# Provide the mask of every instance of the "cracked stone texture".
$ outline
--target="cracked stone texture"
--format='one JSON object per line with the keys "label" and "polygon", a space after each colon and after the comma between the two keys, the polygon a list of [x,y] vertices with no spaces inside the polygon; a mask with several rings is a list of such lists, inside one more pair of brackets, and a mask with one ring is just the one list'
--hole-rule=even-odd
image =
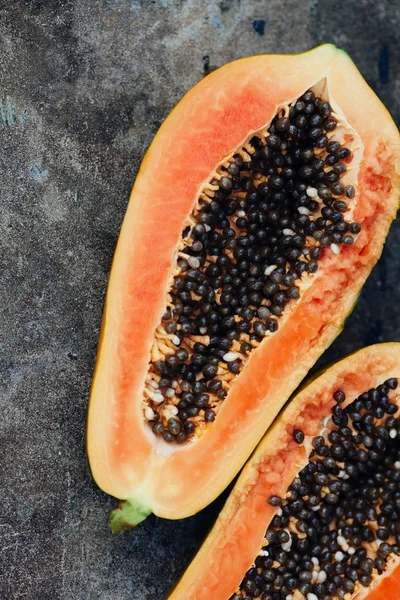
{"label": "cracked stone texture", "polygon": [[[209,54],[212,67],[252,53],[299,52],[328,40],[346,49],[396,119],[400,120],[400,47],[398,43],[400,4],[391,1],[307,0],[222,0],[218,2],[195,0],[29,0],[0,1],[0,46],[1,274],[1,335],[0,600],[162,600],[189,562],[222,505],[222,498],[200,514],[184,521],[170,522],[151,517],[133,532],[113,537],[106,526],[106,515],[116,502],[98,490],[91,478],[85,455],[85,419],[105,291],[113,252],[131,188],[139,163],[157,128],[181,95],[202,77],[202,56]],[[369,280],[344,331],[321,360],[321,364],[375,341],[400,340],[400,320],[398,275],[400,271],[400,226],[393,225],[381,260]]]}

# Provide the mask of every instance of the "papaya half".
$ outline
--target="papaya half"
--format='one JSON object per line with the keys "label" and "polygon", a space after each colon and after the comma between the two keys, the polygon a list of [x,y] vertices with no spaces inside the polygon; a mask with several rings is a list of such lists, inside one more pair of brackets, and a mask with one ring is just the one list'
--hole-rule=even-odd
{"label": "papaya half", "polygon": [[169,600],[251,600],[329,600],[338,599],[398,600],[400,594],[400,430],[398,378],[400,374],[400,343],[388,343],[365,348],[336,363],[300,391],[282,412],[245,467],[207,539],[171,595]]}
{"label": "papaya half", "polygon": [[109,518],[114,532],[136,525],[150,513],[173,520],[191,515],[210,503],[235,476],[292,392],[340,330],[380,252],[399,203],[399,135],[391,117],[344,52],[326,45],[296,56],[256,56],[236,61],[210,74],[185,95],[160,128],[141,165],[122,226],[110,276],[99,348],[89,407],[87,443],[92,476],[103,490],[124,502]]}

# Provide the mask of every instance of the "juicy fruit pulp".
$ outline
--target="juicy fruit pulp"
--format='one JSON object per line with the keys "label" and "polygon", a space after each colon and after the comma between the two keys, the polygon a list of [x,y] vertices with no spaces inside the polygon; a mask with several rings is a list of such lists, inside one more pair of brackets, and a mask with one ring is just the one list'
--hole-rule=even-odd
{"label": "juicy fruit pulp", "polygon": [[392,559],[400,554],[400,419],[396,416],[399,406],[391,399],[396,397],[397,379],[390,379],[362,394],[343,409],[341,405],[346,399],[344,392],[338,389],[333,396],[335,402],[321,435],[313,438],[309,462],[294,479],[283,497],[269,496],[268,503],[279,507],[266,532],[263,547],[231,600],[258,598],[265,600],[291,600],[296,590],[309,600],[330,600],[349,597],[363,587],[368,588],[376,577],[385,572]]}
{"label": "juicy fruit pulp", "polygon": [[264,338],[277,330],[280,320],[300,297],[301,291],[312,284],[312,276],[318,271],[318,262],[326,252],[340,254],[340,245],[351,246],[362,227],[350,221],[355,205],[356,168],[352,164],[352,147],[358,144],[355,133],[338,121],[329,103],[309,90],[295,102],[281,109],[266,130],[252,137],[249,143],[219,168],[189,217],[176,256],[177,265],[167,297],[166,311],[157,330],[144,392],[144,417],[152,424],[152,432],[163,437],[165,441],[183,443],[200,427],[213,422],[235,379]]}
{"label": "juicy fruit pulp", "polygon": [[[112,512],[111,523],[115,531],[138,524],[150,512],[172,519],[191,515],[212,501],[235,476],[284,403],[324,350],[337,335],[366,278],[378,258],[388,229],[398,206],[399,139],[395,126],[382,105],[362,79],[347,55],[328,45],[299,56],[262,56],[237,61],[211,74],[192,89],[163,123],[139,170],[119,239],[109,283],[100,345],[88,412],[88,454],[93,475],[101,489],[125,501],[119,510]],[[207,213],[206,206],[228,205],[230,201],[201,197],[216,178],[224,188],[233,157],[239,155],[245,164],[265,152],[265,139],[278,133],[267,132],[276,116],[311,90],[330,105],[338,124],[332,134],[344,150],[349,142],[352,156],[336,157],[338,149],[316,149],[336,164],[326,165],[340,181],[326,182],[327,196],[333,185],[354,186],[355,198],[339,196],[348,206],[343,220],[349,224],[350,232],[335,231],[327,216],[313,214],[313,205],[300,204],[316,202],[326,213],[330,208],[319,195],[317,174],[304,182],[308,188],[297,209],[294,192],[289,197],[292,223],[257,224],[257,234],[247,210],[248,231],[239,238],[291,229],[279,238],[273,248],[302,235],[307,239],[303,248],[283,249],[290,269],[317,260],[317,273],[304,272],[293,284],[291,279],[279,283],[272,280],[279,275],[277,262],[268,264],[264,270],[269,293],[260,319],[260,307],[241,306],[242,314],[227,315],[246,322],[254,330],[241,334],[260,336],[268,319],[277,319],[278,330],[248,342],[235,339],[227,352],[222,346],[214,357],[234,353],[234,343],[255,343],[244,368],[237,374],[218,360],[215,380],[207,379],[216,369],[212,359],[207,365],[181,365],[195,373],[194,401],[175,395],[183,393],[182,379],[167,376],[165,393],[156,391],[161,383],[149,375],[149,363],[159,359],[153,356],[155,333],[166,310],[166,302],[179,260],[199,259],[191,251],[181,252],[182,234],[193,214]],[[171,414],[159,417],[164,433],[155,436],[148,420],[158,410],[152,399],[161,400]],[[284,167],[277,166],[273,161],[283,162],[273,147],[272,165],[279,173],[261,176],[262,183],[279,185]],[[218,406],[213,405],[218,390],[209,393],[212,381],[232,377]],[[312,244],[323,249],[319,258],[305,257],[303,250]],[[257,201],[259,207],[272,201],[272,194],[280,194],[289,181]],[[311,226],[315,218],[319,239],[295,230]],[[232,191],[217,189],[215,184],[212,194],[234,195],[234,173],[231,173]],[[286,290],[301,297],[290,299],[280,317],[277,313],[286,301]],[[344,160],[347,171],[335,174],[333,167]],[[203,362],[203,348],[196,346],[196,362]],[[306,175],[311,163],[293,165]],[[177,411],[200,410],[198,415],[173,414]],[[251,297],[238,288],[224,293]],[[310,225],[295,220],[296,210],[299,217],[310,217]],[[333,243],[333,235],[343,235],[343,245]],[[193,420],[194,436],[183,427]],[[350,233],[355,243],[347,246],[344,237]],[[180,300],[187,313],[195,307]],[[292,141],[279,133],[281,145]],[[342,214],[335,199],[331,209]],[[167,443],[164,436],[184,443]],[[257,319],[246,311],[257,309]],[[275,264],[277,273],[265,271]],[[322,238],[332,236],[327,247]],[[280,211],[288,198],[281,198]],[[154,394],[148,403],[144,394]],[[241,268],[248,259],[240,258]],[[190,400],[185,408],[180,402]]]}
{"label": "juicy fruit pulp", "polygon": [[215,600],[240,600],[254,598],[266,600],[301,599],[313,600],[345,598],[379,597],[380,586],[387,591],[387,600],[396,599],[400,545],[399,526],[400,466],[400,431],[398,382],[396,376],[400,371],[400,344],[383,344],[362,350],[334,365],[300,392],[274,424],[245,468],[206,542],[171,596],[171,600],[198,600],[211,597]]}

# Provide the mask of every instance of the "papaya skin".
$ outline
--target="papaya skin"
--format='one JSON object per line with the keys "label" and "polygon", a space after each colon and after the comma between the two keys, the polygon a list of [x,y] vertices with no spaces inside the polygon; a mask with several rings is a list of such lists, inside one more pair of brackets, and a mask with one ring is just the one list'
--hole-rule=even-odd
{"label": "papaya skin", "polygon": [[[364,81],[347,55],[331,45],[324,45],[300,56],[260,56],[245,58],[214,71],[188,92],[164,122],[145,156],[134,186],[114,257],[105,306],[101,336],[88,413],[87,450],[93,477],[104,491],[137,508],[137,513],[122,509],[118,514],[118,529],[137,525],[138,516],[152,512],[161,517],[179,519],[196,513],[218,496],[238,472],[281,408],[323,352],[340,332],[365,280],[379,257],[387,231],[398,207],[400,171],[399,160],[400,148],[398,132],[386,110]],[[185,219],[216,166],[275,115],[277,106],[299,96],[322,78],[327,80],[331,103],[344,115],[363,141],[364,150],[359,167],[358,201],[354,218],[362,223],[363,229],[354,245],[343,250],[339,258],[322,259],[317,279],[293,309],[285,325],[260,345],[237,378],[215,421],[198,441],[175,448],[167,455],[162,455],[147,431],[141,412],[142,385],[146,374],[153,335],[162,314],[172,259]],[[354,97],[358,98],[362,111],[355,106]],[[241,414],[240,428],[236,414]]]}
{"label": "papaya skin", "polygon": [[[303,446],[298,446],[292,439],[293,430],[299,426],[307,435],[319,435],[322,418],[329,414],[333,392],[340,388],[345,392],[349,402],[358,395],[382,382],[390,376],[400,376],[400,343],[393,342],[371,346],[357,351],[320,371],[307,381],[275,421],[246,465],[211,531],[199,551],[171,594],[168,600],[227,600],[235,592],[247,570],[251,567],[261,545],[264,534],[276,510],[268,504],[267,498],[271,495],[283,496],[292,480],[308,461],[308,456]],[[365,598],[376,600],[384,597],[388,600],[397,599],[400,568],[396,560],[391,569],[380,578],[376,579],[369,594],[360,592],[354,596],[358,600]],[[400,406],[400,396],[395,400]]]}

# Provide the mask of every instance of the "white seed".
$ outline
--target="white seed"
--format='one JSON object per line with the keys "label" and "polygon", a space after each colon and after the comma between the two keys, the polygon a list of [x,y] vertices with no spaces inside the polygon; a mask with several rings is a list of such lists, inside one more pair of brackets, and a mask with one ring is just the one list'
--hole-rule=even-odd
{"label": "white seed", "polygon": [[327,578],[327,573],[323,570],[322,570],[318,573],[317,578],[317,582],[321,584],[325,582]]}
{"label": "white seed", "polygon": [[187,260],[188,260],[189,265],[194,269],[196,269],[200,267],[200,260],[195,257],[190,256]]}
{"label": "white seed", "polygon": [[313,593],[308,593],[307,596],[307,600],[318,600],[318,597]]}
{"label": "white seed", "polygon": [[172,406],[171,408],[170,406],[170,413],[174,416],[176,416],[178,413],[178,408],[176,406]]}
{"label": "white seed", "polygon": [[155,393],[152,399],[156,404],[159,404],[164,401],[164,398],[162,394],[158,392],[159,393]]}
{"label": "white seed", "polygon": [[318,571],[314,571],[316,570],[312,571],[312,582],[315,583],[317,582],[318,575]]}
{"label": "white seed", "polygon": [[345,539],[342,535],[338,535],[337,539],[337,543],[342,547],[346,544],[346,540]]}
{"label": "white seed", "polygon": [[311,561],[315,566],[319,566],[319,559],[316,557],[311,557]]}
{"label": "white seed", "polygon": [[146,383],[148,383],[152,381],[152,376],[149,374],[147,374],[145,380]]}
{"label": "white seed", "polygon": [[270,265],[265,269],[264,274],[268,276],[269,275],[278,267],[275,265]]}
{"label": "white seed", "polygon": [[157,382],[153,380],[150,381],[150,386],[154,389],[158,389],[159,387],[159,386],[158,382]]}
{"label": "white seed", "polygon": [[337,551],[334,556],[334,557],[337,562],[340,562],[344,559],[344,555],[341,551]]}
{"label": "white seed", "polygon": [[339,254],[340,252],[340,247],[336,244],[331,244],[330,247],[332,251],[336,254]]}
{"label": "white seed", "polygon": [[179,346],[181,342],[180,338],[178,336],[174,335],[172,338],[172,343],[177,346]]}
{"label": "white seed", "polygon": [[246,213],[244,212],[246,211],[240,210],[237,212],[237,216],[240,217],[245,217]]}
{"label": "white seed", "polygon": [[395,429],[391,429],[389,433],[390,438],[394,439],[395,438],[397,437],[397,430]]}
{"label": "white seed", "polygon": [[307,188],[306,193],[310,198],[316,198],[318,195],[317,189],[312,187],[308,187],[310,188]]}
{"label": "white seed", "polygon": [[347,551],[349,555],[353,555],[355,552],[355,548],[353,547],[349,547]]}
{"label": "white seed", "polygon": [[223,356],[223,360],[226,362],[231,362],[235,361],[238,357],[238,356],[236,353],[232,352],[228,352]]}
{"label": "white seed", "polygon": [[177,380],[173,380],[171,386],[172,388],[176,389],[178,386],[178,382]]}
{"label": "white seed", "polygon": [[147,407],[145,410],[145,416],[147,420],[153,420],[155,415],[155,414],[151,407]]}
{"label": "white seed", "polygon": [[298,209],[299,214],[304,215],[309,215],[310,213],[309,209],[303,206],[299,206]]}
{"label": "white seed", "polygon": [[295,232],[292,230],[288,228],[286,228],[282,230],[282,233],[287,236],[291,236],[294,235]]}
{"label": "white seed", "polygon": [[211,228],[208,224],[204,224],[204,225],[206,232],[208,232],[212,229]]}
{"label": "white seed", "polygon": [[258,555],[261,556],[269,556],[269,555],[268,551],[262,549],[262,550],[259,551]]}
{"label": "white seed", "polygon": [[205,335],[207,332],[207,328],[203,327],[201,327],[200,326],[199,331],[202,335]]}
{"label": "white seed", "polygon": [[291,537],[290,539],[287,543],[283,543],[281,546],[282,550],[286,552],[290,551],[292,544],[292,542]]}
{"label": "white seed", "polygon": [[293,598],[294,597],[290,594],[286,596],[285,600],[292,600]]}
{"label": "white seed", "polygon": [[282,516],[283,512],[281,507],[278,507],[277,512],[276,510],[276,514],[279,516]]}
{"label": "white seed", "polygon": [[349,479],[349,475],[343,470],[340,470],[338,476],[340,478],[345,480]]}
{"label": "white seed", "polygon": [[312,507],[311,508],[312,511],[315,512],[320,510],[321,506],[319,504],[318,506]]}
{"label": "white seed", "polygon": [[326,416],[327,417],[324,417],[323,422],[323,426],[325,429],[331,420],[331,417],[330,416]]}
{"label": "white seed", "polygon": [[400,470],[400,461],[396,461],[394,464],[394,466],[396,470]]}
{"label": "white seed", "polygon": [[169,398],[173,398],[175,395],[175,390],[172,388],[168,388],[165,393],[165,395]]}

